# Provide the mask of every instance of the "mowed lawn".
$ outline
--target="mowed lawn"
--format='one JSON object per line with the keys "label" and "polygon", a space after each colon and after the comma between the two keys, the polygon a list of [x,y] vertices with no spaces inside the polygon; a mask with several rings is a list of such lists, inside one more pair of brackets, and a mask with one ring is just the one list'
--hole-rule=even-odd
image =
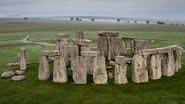
{"label": "mowed lawn", "polygon": [[128,78],[129,82],[125,85],[115,85],[111,79],[108,85],[95,85],[92,80],[92,76],[88,76],[88,84],[84,85],[75,85],[70,75],[69,80],[67,84],[61,84],[53,83],[52,80],[48,81],[39,81],[37,77],[38,75],[38,63],[40,50],[44,48],[47,49],[54,49],[54,47],[43,47],[38,45],[28,44],[23,44],[18,41],[24,38],[28,35],[31,35],[30,39],[34,41],[42,41],[46,42],[55,43],[55,35],[59,33],[65,33],[69,34],[71,39],[73,38],[76,31],[80,30],[84,30],[85,36],[86,38],[91,39],[96,43],[96,33],[103,31],[113,31],[120,32],[121,36],[132,36],[137,38],[135,39],[140,39],[153,40],[154,42],[150,47],[159,47],[177,44],[185,48],[185,27],[181,26],[157,25],[139,25],[129,24],[125,25],[117,23],[109,23],[71,22],[37,22],[28,22],[2,21],[1,19],[0,24],[0,73],[9,70],[16,70],[20,68],[18,66],[12,67],[7,67],[6,64],[10,62],[16,62],[17,54],[20,50],[21,47],[25,47],[27,50],[27,61],[33,63],[28,66],[26,73],[26,79],[22,81],[18,82],[14,82],[9,79],[4,79],[0,78],[0,104],[79,104],[77,103],[84,104],[125,104],[185,104],[185,55],[183,54],[182,62],[183,66],[181,70],[175,76],[171,77],[163,77],[159,80],[153,81],[147,82],[149,83],[137,84],[133,83],[131,77],[131,67],[129,67],[128,72]]}

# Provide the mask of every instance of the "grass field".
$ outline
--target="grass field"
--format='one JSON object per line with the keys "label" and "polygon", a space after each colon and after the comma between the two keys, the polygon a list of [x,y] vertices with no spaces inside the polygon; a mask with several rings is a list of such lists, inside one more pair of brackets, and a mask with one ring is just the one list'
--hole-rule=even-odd
{"label": "grass field", "polygon": [[[185,26],[155,25],[143,25],[139,24],[135,25],[114,23],[107,23],[73,22],[64,21],[60,22],[45,22],[31,21],[27,22],[21,21],[0,20],[0,73],[4,71],[11,70],[15,70],[19,67],[7,67],[6,64],[10,62],[16,62],[16,57],[21,47],[25,47],[27,50],[27,58],[28,62],[34,62],[28,66],[26,74],[26,80],[18,82],[14,82],[9,79],[4,79],[0,78],[0,104],[69,104],[75,104],[79,103],[86,104],[113,104],[111,103],[120,104],[185,104],[185,55],[183,54],[182,62],[183,66],[182,70],[173,77],[162,77],[162,79],[155,81],[151,81],[147,83],[141,84],[137,84],[133,83],[131,79],[130,68],[129,69],[128,77],[129,83],[125,85],[116,85],[111,81],[106,85],[93,85],[90,75],[89,77],[89,81],[87,85],[75,85],[70,76],[69,78],[69,82],[65,84],[58,84],[51,81],[39,81],[37,77],[38,71],[38,65],[39,53],[42,47],[38,45],[28,44],[23,44],[16,40],[22,39],[28,35],[31,35],[31,40],[36,41],[41,41],[53,43],[55,42],[55,34],[60,33],[67,33],[73,38],[76,31],[81,30],[85,30],[85,38],[91,39],[95,42],[96,37],[96,33],[102,31],[118,31],[123,36],[132,36],[138,39],[154,40],[155,42],[151,47],[158,47],[171,45],[176,44],[181,46],[185,49]],[[45,48],[51,49],[54,47],[43,47]]]}

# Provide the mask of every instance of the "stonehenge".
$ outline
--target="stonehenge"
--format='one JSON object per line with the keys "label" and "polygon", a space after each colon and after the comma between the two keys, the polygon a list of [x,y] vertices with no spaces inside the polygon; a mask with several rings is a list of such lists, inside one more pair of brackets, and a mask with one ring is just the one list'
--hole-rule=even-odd
{"label": "stonehenge", "polygon": [[[72,77],[75,84],[88,84],[88,76],[92,77],[94,84],[107,84],[111,78],[111,80],[113,79],[115,84],[128,84],[129,80],[127,71],[131,71],[131,78],[134,83],[143,83],[148,82],[151,80],[159,80],[162,76],[170,77],[175,75],[182,68],[181,61],[181,57],[183,52],[183,48],[179,46],[175,45],[165,47],[155,48],[150,48],[149,41],[145,40],[137,40],[133,37],[122,37],[116,32],[103,32],[97,34],[97,40],[95,44],[90,40],[84,38],[83,30],[76,33],[75,38],[70,43],[69,39],[69,35],[65,34],[60,34],[56,35],[56,49],[48,51],[49,50],[42,50],[40,57],[40,60],[38,78],[40,80],[49,80],[51,72],[49,66],[49,59],[53,56],[53,82],[58,83],[65,83],[68,81],[68,77]],[[71,70],[72,76],[68,76],[67,69]],[[128,65],[131,65],[132,70],[128,70]],[[69,62],[71,64],[68,66]]]}
{"label": "stonehenge", "polygon": [[[178,73],[182,67],[181,58],[184,51],[182,47],[175,45],[157,48],[150,48],[149,40],[138,40],[133,37],[121,37],[118,32],[105,32],[97,33],[97,40],[93,41],[85,38],[83,31],[80,31],[75,33],[75,39],[70,39],[68,34],[56,34],[56,44],[52,45],[55,46],[53,50],[46,49],[42,49],[40,53],[39,59],[38,70],[38,79],[42,81],[46,81],[51,80],[55,83],[67,83],[69,79],[73,79],[74,84],[87,84],[89,80],[88,79],[89,77],[92,78],[94,84],[98,84],[102,85],[107,84],[113,80],[114,84],[127,84],[130,79],[135,83],[143,83],[148,82],[151,80],[158,80],[164,77],[171,77]],[[8,66],[19,65],[19,69],[14,71],[7,71],[2,73],[1,76],[3,78],[10,78],[14,81],[20,81],[26,78],[25,73],[27,68],[26,57],[26,48],[21,48],[18,54],[18,59],[16,63],[9,63]],[[130,74],[131,71],[131,78],[126,74]],[[29,37],[23,40],[27,41]],[[53,64],[53,67],[48,67]]]}

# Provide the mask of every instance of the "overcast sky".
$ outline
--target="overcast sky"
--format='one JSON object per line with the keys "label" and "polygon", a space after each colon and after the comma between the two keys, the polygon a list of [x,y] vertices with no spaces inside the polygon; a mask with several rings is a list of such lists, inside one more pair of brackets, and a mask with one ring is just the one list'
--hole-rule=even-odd
{"label": "overcast sky", "polygon": [[10,16],[8,17],[17,16],[104,16],[125,17],[137,17],[152,18],[150,17],[159,18],[174,18],[181,19],[185,18],[185,0],[0,0],[0,17],[5,17]]}

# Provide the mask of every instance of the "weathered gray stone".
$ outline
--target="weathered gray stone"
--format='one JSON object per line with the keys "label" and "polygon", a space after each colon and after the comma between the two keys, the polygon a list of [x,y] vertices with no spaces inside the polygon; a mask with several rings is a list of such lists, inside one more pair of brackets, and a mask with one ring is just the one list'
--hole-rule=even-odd
{"label": "weathered gray stone", "polygon": [[91,40],[85,39],[81,39],[79,40],[73,40],[73,44],[83,46],[91,46],[89,45],[93,42]]}
{"label": "weathered gray stone", "polygon": [[127,77],[127,65],[125,61],[125,57],[123,56],[117,56],[116,58],[115,71],[115,75],[114,76],[116,85],[117,84],[126,84],[128,82]]}
{"label": "weathered gray stone", "polygon": [[115,57],[118,55],[122,55],[126,53],[126,51],[125,47],[121,38],[119,38],[117,33],[104,33],[100,34],[97,35],[99,35],[97,41],[97,45],[98,49],[100,52],[100,56],[104,56],[106,60],[115,60]]}
{"label": "weathered gray stone", "polygon": [[[135,38],[133,37],[122,37],[122,39],[125,43],[125,47],[128,49],[130,45],[130,48],[133,54],[135,51]],[[128,46],[128,44],[129,44],[129,45]]]}
{"label": "weathered gray stone", "polygon": [[78,56],[74,59],[73,64],[74,64],[73,67],[74,67],[73,70],[73,79],[76,85],[77,84],[86,84],[87,82],[87,72],[86,68],[85,59],[83,56]]}
{"label": "weathered gray stone", "polygon": [[7,78],[11,77],[15,75],[15,72],[13,71],[5,71],[7,72],[3,72],[1,75],[2,78]]}
{"label": "weathered gray stone", "polygon": [[20,70],[26,70],[26,58],[25,60],[26,56],[26,49],[25,48],[21,48],[21,51],[19,55],[18,56],[20,57],[18,57],[20,65]]}
{"label": "weathered gray stone", "polygon": [[174,50],[175,63],[175,71],[178,72],[182,67],[181,58],[182,54],[182,50],[176,50],[175,52]]}
{"label": "weathered gray stone", "polygon": [[145,49],[149,48],[149,42],[145,40],[136,40],[135,43],[135,50],[134,48],[135,52],[139,51],[143,51],[143,49]]}
{"label": "weathered gray stone", "polygon": [[149,81],[148,74],[147,60],[147,56],[143,56],[136,54],[135,54],[133,58],[133,62],[132,66],[133,64],[132,73],[132,78],[133,82],[138,83],[148,82]]}
{"label": "weathered gray stone", "polygon": [[81,54],[83,56],[99,56],[100,54],[100,52],[98,51],[82,51]]}
{"label": "weathered gray stone", "polygon": [[56,37],[57,42],[59,40],[68,39],[69,37],[69,35],[67,34],[57,34]]}
{"label": "weathered gray stone", "polygon": [[152,55],[150,61],[150,68],[149,73],[150,79],[155,80],[160,79],[162,74],[161,66],[162,68],[161,61],[161,55],[159,54],[155,54],[157,55]]}
{"label": "weathered gray stone", "polygon": [[48,59],[50,58],[48,58],[49,52],[47,50],[43,50],[40,57],[39,69],[38,78],[40,80],[48,80],[50,77],[49,63]]}
{"label": "weathered gray stone", "polygon": [[115,37],[119,36],[119,32],[101,32],[103,33],[98,33],[98,36],[111,37]]}
{"label": "weathered gray stone", "polygon": [[98,57],[95,57],[94,62],[93,75],[93,79],[95,84],[107,84],[108,77],[107,74],[105,62],[105,58],[102,56]]}
{"label": "weathered gray stone", "polygon": [[108,47],[107,37],[99,36],[98,35],[97,41],[97,45],[98,49],[100,52],[100,56],[104,56],[106,60],[107,58],[108,60],[108,50],[109,52]]}
{"label": "weathered gray stone", "polygon": [[54,57],[54,64],[53,77],[53,81],[57,83],[63,83],[67,82],[67,72],[64,58],[61,54],[60,56],[60,52],[58,50],[54,50],[53,52],[52,50]]}
{"label": "weathered gray stone", "polygon": [[17,76],[13,76],[11,79],[14,81],[20,81],[25,79],[25,76],[23,75],[19,75]]}
{"label": "weathered gray stone", "polygon": [[76,38],[77,40],[82,39],[84,39],[84,36],[83,31],[80,31],[76,32]]}
{"label": "weathered gray stone", "polygon": [[68,56],[68,41],[69,35],[64,34],[61,34],[57,35],[57,41],[56,46],[56,50],[59,50],[61,56],[62,55],[63,56],[65,61],[66,65],[68,65],[68,59],[69,61]]}
{"label": "weathered gray stone", "polygon": [[77,45],[73,45],[71,51],[71,70],[73,70],[74,66],[73,67],[74,64],[73,63],[76,57],[81,55],[80,54],[79,51],[80,53],[79,46]]}
{"label": "weathered gray stone", "polygon": [[162,64],[162,75],[165,76],[171,76],[175,75],[175,71],[176,73],[175,68],[175,64],[174,55],[173,51],[171,51],[168,53],[163,55]]}
{"label": "weathered gray stone", "polygon": [[15,73],[17,75],[24,75],[25,73],[25,71],[21,70],[16,70]]}
{"label": "weathered gray stone", "polygon": [[169,53],[171,51],[181,50],[182,52],[183,48],[182,47],[175,45],[171,45],[173,46],[164,47],[149,49],[145,49],[137,51],[136,53],[140,55],[147,55],[158,54],[162,54]]}
{"label": "weathered gray stone", "polygon": [[97,51],[83,51],[82,50],[81,55],[85,57],[85,62],[87,71],[87,75],[88,74],[92,75],[93,73],[93,68],[94,58],[97,56],[99,56],[99,52]]}

